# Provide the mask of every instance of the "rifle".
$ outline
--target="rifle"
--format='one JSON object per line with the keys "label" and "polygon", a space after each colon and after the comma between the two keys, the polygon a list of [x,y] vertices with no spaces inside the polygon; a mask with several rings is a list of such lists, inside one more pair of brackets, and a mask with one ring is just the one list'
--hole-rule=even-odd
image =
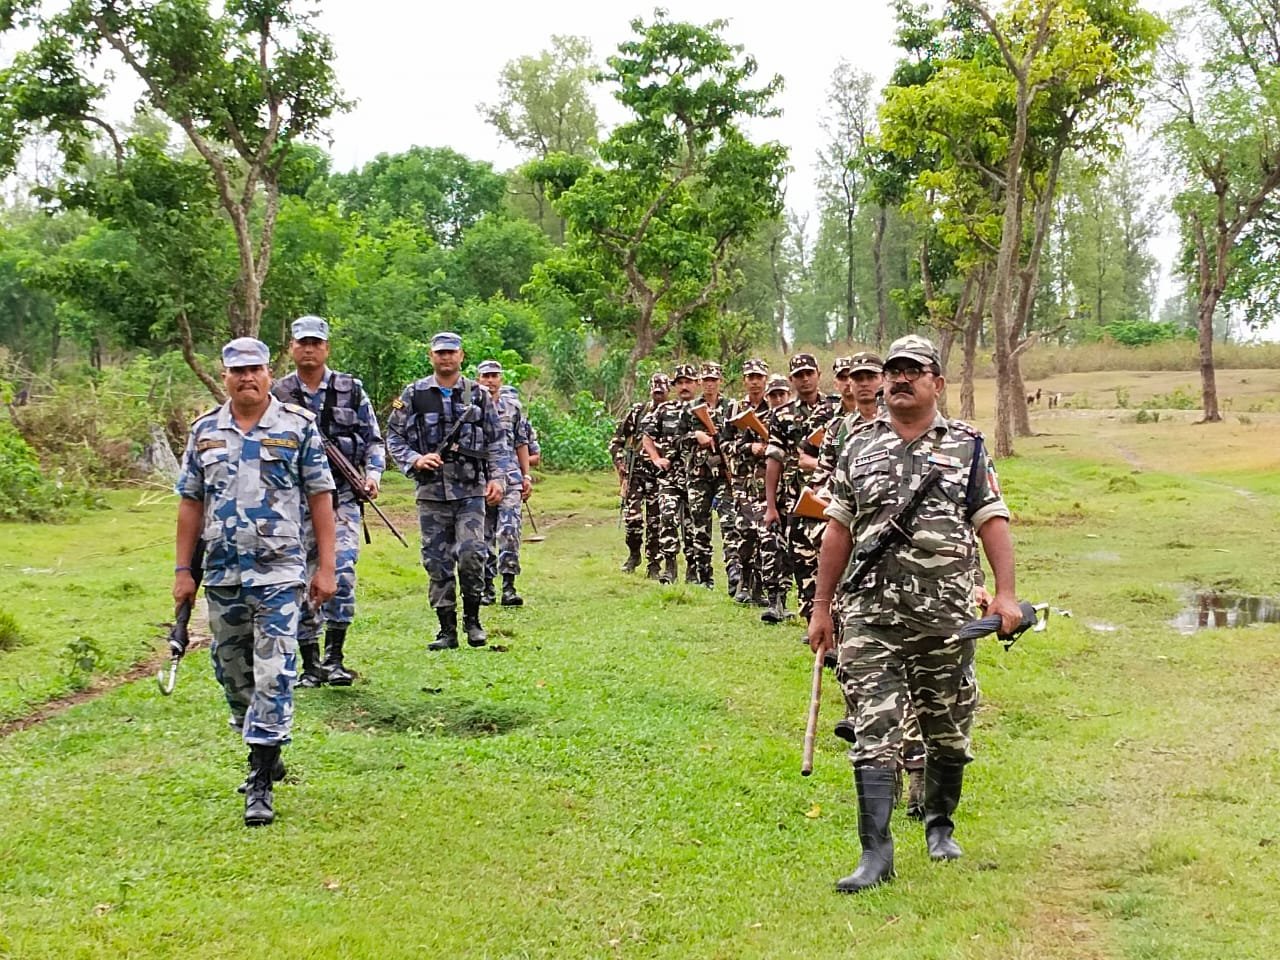
{"label": "rifle", "polygon": [[711,415],[710,410],[706,403],[702,402],[689,408],[690,411],[702,425],[707,433],[711,436],[713,453],[719,456],[724,466],[726,483],[732,488],[733,476],[731,465],[722,448],[717,428]]}
{"label": "rifle", "polygon": [[[364,505],[369,505],[398,540],[407,548],[409,545],[403,536],[367,492],[364,479],[334,441],[321,433],[322,444],[331,466],[347,483],[353,492],[355,500],[360,506],[363,521]],[[367,524],[364,524],[365,543],[371,543]]]}
{"label": "rifle", "polygon": [[769,431],[760,419],[755,410],[748,408],[741,413],[729,420],[730,425],[741,430],[750,430],[758,436],[762,442],[767,442],[769,438]]}
{"label": "rifle", "polygon": [[806,438],[806,442],[817,449],[821,449],[826,436],[826,427],[824,426],[816,429]]}
{"label": "rifle", "polygon": [[[175,621],[170,628],[167,641],[171,653],[166,677],[166,669],[162,666],[155,677],[162,695],[170,696],[175,688],[178,666],[186,651],[189,644],[189,623],[195,595],[191,599],[185,600],[180,604],[175,612]],[[190,565],[190,573],[197,589],[202,581],[205,545],[202,538],[196,540]]]}
{"label": "rifle", "polygon": [[819,649],[815,654],[811,683],[811,697],[802,753],[801,776],[809,776],[812,772],[816,733],[819,716],[821,693],[822,672],[824,665],[825,649]]}
{"label": "rifle", "polygon": [[822,500],[810,487],[803,487],[801,493],[800,498],[792,512],[793,516],[814,520],[827,520],[825,511],[830,502]]}
{"label": "rifle", "polygon": [[1050,610],[1048,603],[1032,604],[1027,601],[1020,601],[1019,605],[1022,615],[1022,619],[1017,627],[1008,635],[1001,632],[1001,618],[996,615],[990,615],[971,621],[963,626],[952,636],[951,640],[960,640],[977,639],[995,633],[1007,652],[1021,635],[1029,629],[1033,632],[1042,632],[1046,629]]}

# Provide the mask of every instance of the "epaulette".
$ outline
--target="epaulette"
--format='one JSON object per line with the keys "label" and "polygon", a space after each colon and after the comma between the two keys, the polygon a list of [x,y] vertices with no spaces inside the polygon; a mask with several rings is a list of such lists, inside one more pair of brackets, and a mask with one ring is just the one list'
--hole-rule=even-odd
{"label": "epaulette", "polygon": [[191,426],[193,427],[200,421],[210,416],[216,415],[221,410],[221,405],[217,405],[209,410],[195,417],[191,422]]}
{"label": "epaulette", "polygon": [[948,419],[948,427],[978,440],[983,440],[984,436],[977,428],[964,421],[956,419]]}
{"label": "epaulette", "polygon": [[309,421],[316,421],[316,415],[306,408],[291,402],[282,402],[282,406],[289,412],[300,416]]}

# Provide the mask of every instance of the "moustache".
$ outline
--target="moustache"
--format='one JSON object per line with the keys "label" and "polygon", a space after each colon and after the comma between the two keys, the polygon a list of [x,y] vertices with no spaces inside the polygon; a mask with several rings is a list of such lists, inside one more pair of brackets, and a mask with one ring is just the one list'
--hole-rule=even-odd
{"label": "moustache", "polygon": [[891,395],[896,395],[901,393],[912,394],[913,392],[913,388],[905,382],[894,386],[890,391]]}

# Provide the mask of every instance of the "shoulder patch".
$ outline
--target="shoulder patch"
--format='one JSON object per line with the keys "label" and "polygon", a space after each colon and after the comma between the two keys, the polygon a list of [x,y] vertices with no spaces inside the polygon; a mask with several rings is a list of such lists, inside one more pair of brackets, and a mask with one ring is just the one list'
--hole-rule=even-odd
{"label": "shoulder patch", "polygon": [[286,438],[266,437],[261,440],[261,445],[267,447],[274,447],[290,449],[297,449],[299,446],[299,440],[292,438]]}
{"label": "shoulder patch", "polygon": [[316,415],[306,408],[291,402],[283,402],[282,405],[288,412],[298,415],[309,421],[316,421]]}
{"label": "shoulder patch", "polygon": [[956,419],[948,421],[948,427],[968,436],[978,439],[983,439],[983,434],[975,427],[963,421]]}
{"label": "shoulder patch", "polygon": [[202,452],[211,449],[226,448],[227,444],[225,440],[211,439],[205,439],[197,442],[196,446],[197,452]]}
{"label": "shoulder patch", "polygon": [[398,410],[403,409],[406,405],[403,399],[398,397],[393,400],[391,405],[393,409]]}

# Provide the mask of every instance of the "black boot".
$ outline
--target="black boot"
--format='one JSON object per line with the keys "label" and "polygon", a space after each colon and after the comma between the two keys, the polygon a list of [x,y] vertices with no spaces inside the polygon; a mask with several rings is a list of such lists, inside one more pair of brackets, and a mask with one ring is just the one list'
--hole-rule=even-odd
{"label": "black boot", "polygon": [[493,605],[496,599],[494,580],[491,578],[486,578],[483,585],[479,601],[480,605],[488,606]]}
{"label": "black boot", "polygon": [[954,826],[952,815],[958,805],[962,789],[964,764],[947,764],[928,759],[924,770],[923,807],[926,842],[930,858],[936,861],[959,859],[962,855],[962,850],[952,837]]}
{"label": "black boot", "polygon": [[[271,780],[274,782],[279,782],[283,780],[287,772],[281,755],[277,753],[275,764],[271,772]],[[247,790],[252,777],[253,761],[253,754],[251,750],[248,758],[250,773],[242,783],[237,788],[237,793],[244,794]]]}
{"label": "black boot", "polygon": [[343,650],[348,624],[329,624],[326,629],[324,670],[329,684],[337,686],[350,686],[357,674],[346,669],[343,660]]}
{"label": "black boot", "polygon": [[739,594],[743,589],[743,580],[740,567],[736,561],[726,565],[726,573],[727,589],[730,597],[737,600]]}
{"label": "black boot", "polygon": [[437,608],[436,613],[440,627],[435,640],[427,645],[428,650],[435,651],[458,648],[457,623],[457,615],[456,606],[447,608]]}
{"label": "black boot", "polygon": [[854,893],[880,885],[894,876],[893,859],[893,842],[890,830],[890,823],[895,800],[896,768],[876,767],[855,767],[855,777],[858,799],[858,828],[862,849],[860,861],[852,874],[837,881],[837,892]]}
{"label": "black boot", "polygon": [[278,744],[271,746],[251,744],[249,777],[246,783],[244,819],[245,826],[257,826],[271,824],[274,819],[272,782],[273,772],[280,761],[280,748]]}
{"label": "black boot", "polygon": [[658,578],[660,584],[671,584],[675,582],[677,578],[676,562],[674,557],[667,559],[663,565],[663,569]]}
{"label": "black boot", "polygon": [[767,608],[759,617],[762,622],[774,624],[783,622],[785,618],[785,612],[783,608],[785,594],[779,591],[772,591],[769,595],[769,604]]}
{"label": "black boot", "polygon": [[320,663],[319,646],[316,637],[299,641],[299,650],[303,666],[303,670],[295,685],[304,688],[315,688],[323,685],[326,678]]}
{"label": "black boot", "polygon": [[474,647],[481,647],[487,644],[487,634],[480,622],[479,612],[480,608],[480,601],[464,597],[464,612],[463,625],[468,645]]}
{"label": "black boot", "polygon": [[623,573],[631,573],[635,571],[640,564],[642,559],[641,554],[642,545],[642,540],[628,537],[627,544],[629,551],[629,555],[620,568]]}
{"label": "black boot", "polygon": [[501,606],[522,606],[524,602],[521,596],[517,593],[515,585],[516,574],[503,574],[503,587],[501,597]]}
{"label": "black boot", "polygon": [[659,560],[649,560],[647,567],[646,575],[648,580],[659,580],[661,573],[661,564]]}

